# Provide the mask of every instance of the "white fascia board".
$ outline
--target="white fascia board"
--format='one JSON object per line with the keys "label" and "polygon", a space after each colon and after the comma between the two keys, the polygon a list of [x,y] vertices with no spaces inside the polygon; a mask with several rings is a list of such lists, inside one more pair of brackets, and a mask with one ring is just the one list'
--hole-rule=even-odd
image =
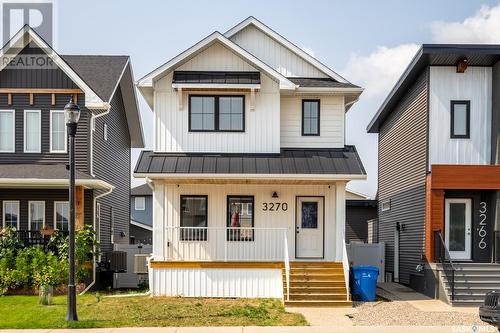
{"label": "white fascia board", "polygon": [[[23,188],[50,188],[69,187],[69,179],[50,179],[28,178],[0,178],[0,187]],[[102,180],[96,179],[75,179],[75,186],[83,186],[87,188],[94,189],[114,189],[114,186]]]}
{"label": "white fascia board", "polygon": [[171,88],[178,89],[246,89],[250,90],[252,89],[259,90],[261,86],[260,84],[214,84],[194,83],[173,83]]}
{"label": "white fascia board", "polygon": [[[45,50],[50,50],[50,52],[46,52],[47,56],[51,58],[58,67],[84,92],[85,96],[86,107],[90,109],[104,109],[109,107],[109,103],[105,103],[80,77],[37,33],[33,29],[27,25],[22,28],[16,34],[4,47],[0,52],[0,59],[3,59],[7,55],[10,57],[14,57],[27,45],[32,41],[36,43],[41,48]],[[9,63],[5,61],[0,61],[0,71],[4,69]],[[15,46],[15,52],[11,53],[7,52]],[[29,39],[23,38],[28,33]]]}
{"label": "white fascia board", "polygon": [[228,38],[230,38],[237,33],[248,26],[248,25],[252,24],[278,42],[286,47],[309,63],[314,66],[327,75],[339,82],[348,83],[348,81],[337,73],[300,48],[255,18],[251,16],[246,19],[229,30],[224,34]]}
{"label": "white fascia board", "polygon": [[130,220],[130,224],[144,229],[149,231],[153,231],[153,230],[152,226],[149,226],[139,222],[133,221],[135,220]]}
{"label": "white fascia board", "polygon": [[154,79],[163,74],[169,72],[185,59],[193,56],[216,41],[220,42],[222,44],[256,67],[277,80],[280,84],[280,89],[287,90],[295,90],[298,86],[289,80],[284,76],[233,42],[220,33],[216,31],[199,42],[187,50],[175,57],[137,81],[137,87],[152,87]]}
{"label": "white fascia board", "polygon": [[363,91],[365,89],[361,88],[342,88],[320,87],[300,87],[300,85],[296,92],[307,93],[333,93],[352,94],[356,94],[360,95]]}
{"label": "white fascia board", "polygon": [[191,173],[187,174],[177,173],[134,173],[134,177],[139,178],[160,179],[183,180],[195,179],[226,180],[295,180],[313,180],[326,181],[330,180],[335,181],[364,180],[368,177],[366,175],[350,174],[221,174],[199,173]]}

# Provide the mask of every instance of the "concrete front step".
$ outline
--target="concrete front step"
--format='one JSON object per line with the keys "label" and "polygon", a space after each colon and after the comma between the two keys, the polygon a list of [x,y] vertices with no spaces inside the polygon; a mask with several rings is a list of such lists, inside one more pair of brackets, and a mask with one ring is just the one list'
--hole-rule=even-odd
{"label": "concrete front step", "polygon": [[291,301],[285,301],[285,306],[294,307],[352,307],[352,301],[342,300],[330,301],[322,300],[324,301],[318,300],[298,300],[294,301],[290,300]]}

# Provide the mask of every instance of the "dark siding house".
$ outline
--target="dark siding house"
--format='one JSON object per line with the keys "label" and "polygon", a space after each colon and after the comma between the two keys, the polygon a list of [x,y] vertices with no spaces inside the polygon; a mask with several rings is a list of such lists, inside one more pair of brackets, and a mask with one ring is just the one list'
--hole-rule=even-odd
{"label": "dark siding house", "polygon": [[500,231],[499,218],[500,169],[498,165],[498,148],[500,104],[500,45],[430,45],[422,46],[379,109],[368,127],[368,133],[378,133],[379,150],[378,179],[378,240],[386,243],[386,270],[394,279],[432,297],[436,297],[455,305],[474,305],[482,302],[486,289],[500,289],[497,277],[500,273]]}
{"label": "dark siding house", "polygon": [[138,186],[131,189],[130,198],[130,205],[131,209],[130,220],[130,244],[152,244],[152,224],[153,220],[152,211],[153,207],[152,196],[152,190],[148,184],[144,184],[139,186]]}
{"label": "dark siding house", "polygon": [[346,242],[362,242],[366,243],[368,240],[368,221],[377,217],[377,201],[368,199],[346,199]]}
{"label": "dark siding house", "polygon": [[[13,41],[24,41],[24,47],[20,50],[4,48],[3,53],[14,57],[11,64],[0,69],[0,128],[7,130],[0,134],[0,222],[2,227],[15,227],[25,240],[40,237],[40,230],[67,229],[69,216],[68,197],[68,147],[63,107],[71,100],[79,104],[81,111],[75,142],[76,172],[76,224],[78,229],[85,224],[95,226],[103,261],[113,249],[113,243],[128,243],[129,235],[130,149],[143,147],[143,137],[139,111],[137,105],[129,56],[58,55],[27,25],[13,37]],[[13,64],[26,55],[52,58],[53,65],[48,68],[17,67]]]}

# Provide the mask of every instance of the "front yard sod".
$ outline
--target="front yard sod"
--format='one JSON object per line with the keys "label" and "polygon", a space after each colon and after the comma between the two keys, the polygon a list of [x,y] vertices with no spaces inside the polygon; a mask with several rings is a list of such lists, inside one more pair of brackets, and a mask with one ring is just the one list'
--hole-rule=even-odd
{"label": "front yard sod", "polygon": [[128,327],[199,326],[300,326],[307,325],[305,318],[301,314],[287,313],[279,300],[263,299],[213,299],[166,297],[119,297],[115,298],[103,297],[88,294],[77,298],[79,322],[68,324],[65,320],[65,316],[67,307],[66,296],[54,296],[54,304],[49,306],[38,305],[38,296],[0,296],[0,329],[73,328]]}

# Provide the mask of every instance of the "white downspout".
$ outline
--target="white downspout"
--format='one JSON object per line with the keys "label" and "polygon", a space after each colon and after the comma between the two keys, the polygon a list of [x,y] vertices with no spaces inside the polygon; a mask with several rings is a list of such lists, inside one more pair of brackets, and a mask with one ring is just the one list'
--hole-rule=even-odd
{"label": "white downspout", "polygon": [[[110,187],[107,191],[101,194],[94,197],[93,204],[93,222],[94,232],[96,229],[96,209],[97,199],[99,199],[110,194],[111,194],[114,189],[114,187]],[[93,277],[92,282],[78,295],[82,295],[84,294],[95,284],[96,278],[96,259],[94,255],[93,262]],[[94,254],[96,250],[96,249],[94,244]],[[100,224],[99,227],[100,229]]]}
{"label": "white downspout", "polygon": [[91,121],[90,142],[90,173],[92,177],[95,177],[93,163],[93,141],[95,129],[95,123],[97,118],[107,115],[110,111],[111,110],[111,106],[108,102],[107,107],[107,108],[104,112],[97,114],[93,114],[95,113],[91,112]]}

